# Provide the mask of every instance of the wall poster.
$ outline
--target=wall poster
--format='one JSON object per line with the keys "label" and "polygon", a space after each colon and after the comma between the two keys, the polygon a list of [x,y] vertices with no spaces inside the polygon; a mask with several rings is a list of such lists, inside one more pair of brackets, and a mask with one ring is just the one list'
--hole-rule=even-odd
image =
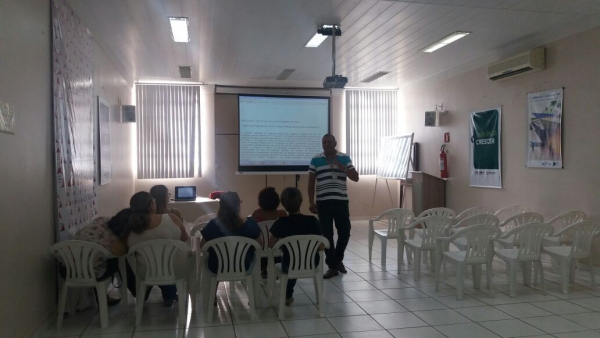
{"label": "wall poster", "polygon": [[480,111],[470,112],[470,186],[479,187],[502,188],[501,163],[501,106]]}
{"label": "wall poster", "polygon": [[527,121],[528,125],[527,136],[527,167],[548,168],[552,168],[559,169],[563,168],[562,157],[562,118],[563,96],[563,88],[528,94],[528,117]]}
{"label": "wall poster", "polygon": [[99,140],[100,162],[100,185],[111,183],[111,164],[112,166],[111,157],[110,122],[110,104],[98,96],[98,120]]}

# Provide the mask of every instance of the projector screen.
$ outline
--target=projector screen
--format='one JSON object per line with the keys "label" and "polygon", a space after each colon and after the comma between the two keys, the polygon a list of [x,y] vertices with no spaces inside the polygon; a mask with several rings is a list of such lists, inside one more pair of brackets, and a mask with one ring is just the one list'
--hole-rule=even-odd
{"label": "projector screen", "polygon": [[310,161],[315,154],[322,152],[321,140],[323,136],[329,132],[329,111],[330,101],[329,97],[272,96],[258,95],[238,95],[239,117],[239,166],[238,171],[242,173],[273,172],[307,172]]}

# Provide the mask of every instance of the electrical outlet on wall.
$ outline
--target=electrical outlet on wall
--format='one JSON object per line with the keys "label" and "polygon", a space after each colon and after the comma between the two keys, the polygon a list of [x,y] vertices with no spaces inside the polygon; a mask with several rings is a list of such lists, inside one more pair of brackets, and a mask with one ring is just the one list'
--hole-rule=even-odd
{"label": "electrical outlet on wall", "polygon": [[450,141],[450,134],[451,133],[447,132],[445,133],[444,134],[444,143],[449,143]]}

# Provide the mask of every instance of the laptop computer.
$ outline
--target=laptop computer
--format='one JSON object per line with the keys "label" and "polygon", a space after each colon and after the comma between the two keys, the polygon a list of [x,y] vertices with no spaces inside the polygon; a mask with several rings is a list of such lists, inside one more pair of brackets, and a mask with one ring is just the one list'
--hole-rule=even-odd
{"label": "laptop computer", "polygon": [[196,186],[176,186],[175,189],[175,201],[192,201],[196,200]]}

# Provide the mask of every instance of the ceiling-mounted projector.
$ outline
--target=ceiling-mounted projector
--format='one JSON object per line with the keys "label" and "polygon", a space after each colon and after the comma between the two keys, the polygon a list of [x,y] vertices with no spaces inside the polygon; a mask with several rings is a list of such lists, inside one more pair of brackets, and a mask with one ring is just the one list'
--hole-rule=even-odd
{"label": "ceiling-mounted projector", "polygon": [[332,76],[326,77],[323,83],[323,87],[328,89],[337,88],[344,88],[348,81],[348,78],[341,75],[335,75],[335,40],[336,36],[341,36],[341,30],[339,25],[324,25],[317,30],[318,33],[327,36],[332,36],[332,59],[333,63],[332,70]]}
{"label": "ceiling-mounted projector", "polygon": [[340,75],[336,75],[332,76],[327,76],[323,83],[323,87],[328,89],[335,88],[344,88],[348,81],[348,78]]}

